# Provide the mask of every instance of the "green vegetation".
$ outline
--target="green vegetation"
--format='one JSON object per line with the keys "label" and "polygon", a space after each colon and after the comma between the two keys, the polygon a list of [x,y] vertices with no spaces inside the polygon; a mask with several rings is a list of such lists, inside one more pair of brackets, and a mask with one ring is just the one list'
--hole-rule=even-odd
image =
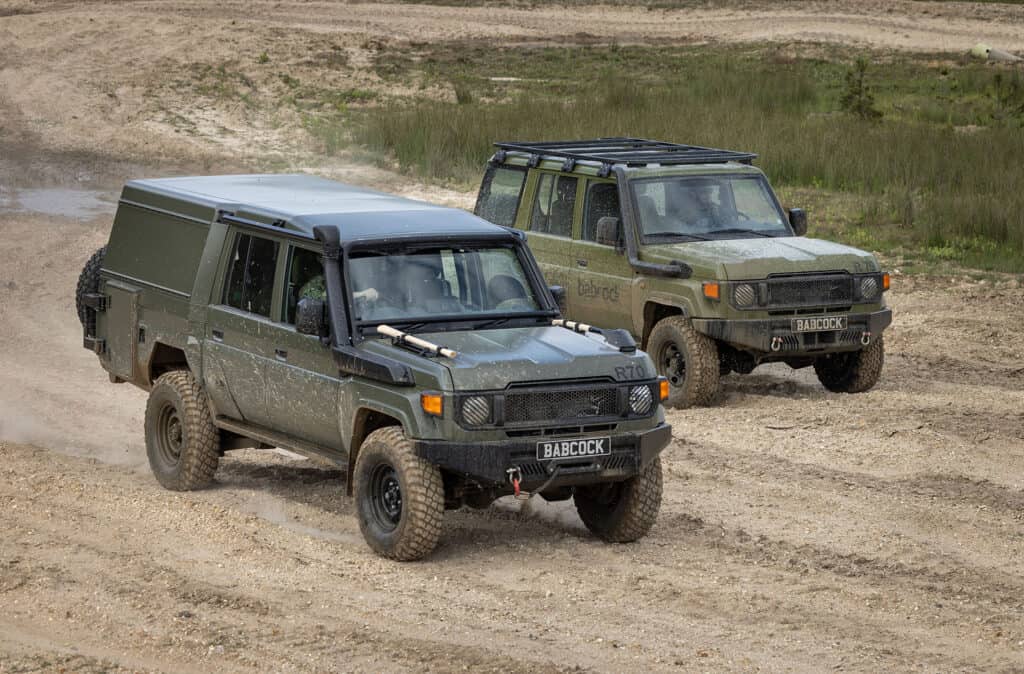
{"label": "green vegetation", "polygon": [[847,72],[845,82],[845,89],[839,101],[841,108],[846,111],[852,113],[865,120],[876,120],[882,118],[882,113],[875,106],[875,100],[866,79],[869,62],[866,57],[861,56],[857,58],[855,65]]}
{"label": "green vegetation", "polygon": [[[447,101],[425,96],[333,120],[322,117],[306,127],[328,147],[341,147],[340,126],[353,127],[356,142],[397,159],[403,167],[427,179],[474,187],[495,139],[533,140],[628,134],[756,151],[760,164],[777,186],[849,196],[848,226],[837,228],[838,238],[879,250],[912,250],[920,261],[952,261],[988,269],[1024,272],[1024,190],[1020,189],[1024,151],[1024,112],[1019,74],[1006,69],[938,56],[899,59],[875,55],[873,64],[839,48],[802,46],[809,57],[778,49],[723,50],[712,47],[651,47],[590,46],[500,49],[481,44],[448,45],[378,54],[377,72],[387,81],[426,91],[449,90]],[[814,228],[822,226],[825,215],[810,209]]]}

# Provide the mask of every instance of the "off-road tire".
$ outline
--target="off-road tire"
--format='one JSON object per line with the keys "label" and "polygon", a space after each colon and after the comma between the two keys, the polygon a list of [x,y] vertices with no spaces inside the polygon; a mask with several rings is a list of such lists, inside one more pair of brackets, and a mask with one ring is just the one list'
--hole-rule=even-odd
{"label": "off-road tire", "polygon": [[91,318],[88,308],[84,302],[84,295],[98,292],[99,286],[99,273],[108,248],[104,246],[97,250],[90,258],[84,266],[81,272],[77,283],[75,297],[77,314],[82,326],[86,327]]}
{"label": "off-road tire", "polygon": [[660,508],[662,496],[662,474],[660,458],[656,458],[634,477],[623,482],[576,487],[574,498],[577,511],[582,521],[592,533],[607,542],[626,543],[635,541],[647,534],[655,522]]}
{"label": "off-road tire", "polygon": [[170,490],[185,491],[203,488],[212,483],[219,461],[220,432],[213,423],[205,394],[188,370],[174,370],[159,376],[150,393],[145,414],[145,433],[148,459],[152,470],[160,484]]}
{"label": "off-road tire", "polygon": [[[421,559],[433,551],[440,539],[445,503],[443,482],[440,469],[416,455],[411,444],[400,427],[391,426],[376,430],[367,437],[360,448],[354,467],[353,484],[359,525],[364,538],[371,548],[382,556],[399,561],[411,561]],[[387,498],[396,482],[399,490],[397,516],[388,508],[394,504]]]}
{"label": "off-road tire", "polygon": [[860,351],[832,354],[820,357],[814,361],[814,368],[820,382],[830,391],[840,393],[860,393],[871,389],[879,380],[884,365],[884,339],[880,336],[874,341]]}
{"label": "off-road tire", "polygon": [[[671,316],[658,322],[651,332],[646,350],[654,361],[659,374],[670,379],[670,392],[665,404],[672,407],[681,408],[710,405],[718,394],[721,371],[717,345],[713,339],[695,330],[689,320],[681,316]],[[682,357],[686,368],[681,378],[674,364],[677,354]]]}

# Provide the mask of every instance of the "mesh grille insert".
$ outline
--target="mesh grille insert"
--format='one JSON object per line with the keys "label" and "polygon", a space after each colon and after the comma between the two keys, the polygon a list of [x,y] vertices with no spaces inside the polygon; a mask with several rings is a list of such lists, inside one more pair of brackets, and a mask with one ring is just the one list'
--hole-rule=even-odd
{"label": "mesh grille insert", "polygon": [[770,279],[768,283],[768,306],[773,307],[792,307],[824,305],[851,304],[853,297],[853,279],[846,274],[825,277],[797,278],[792,277]]}
{"label": "mesh grille insert", "polygon": [[578,419],[596,417],[615,416],[620,413],[617,387],[607,387],[573,390],[557,390],[538,392],[509,393],[505,398],[505,419],[507,423],[517,423],[553,420]]}

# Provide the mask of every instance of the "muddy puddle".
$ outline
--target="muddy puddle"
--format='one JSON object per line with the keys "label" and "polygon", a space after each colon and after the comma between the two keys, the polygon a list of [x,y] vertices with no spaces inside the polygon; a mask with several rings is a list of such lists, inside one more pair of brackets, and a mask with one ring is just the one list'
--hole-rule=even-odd
{"label": "muddy puddle", "polygon": [[92,189],[58,187],[14,189],[0,187],[0,214],[10,213],[17,214],[35,214],[81,220],[88,220],[113,211],[117,203],[106,192]]}

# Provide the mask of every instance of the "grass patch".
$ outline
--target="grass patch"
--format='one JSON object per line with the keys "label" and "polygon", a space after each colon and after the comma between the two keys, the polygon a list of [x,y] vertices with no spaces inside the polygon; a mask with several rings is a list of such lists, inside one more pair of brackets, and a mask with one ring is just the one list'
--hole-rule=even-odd
{"label": "grass patch", "polygon": [[855,195],[848,227],[839,228],[837,239],[886,248],[913,247],[928,259],[1010,271],[1024,271],[1024,191],[1019,188],[1024,147],[1024,112],[1017,113],[1011,70],[937,55],[909,59],[875,55],[863,74],[882,119],[876,120],[842,112],[840,105],[856,55],[837,47],[805,47],[801,57],[779,48],[736,50],[727,55],[702,47],[621,47],[617,45],[503,49],[485,45],[468,44],[379,55],[381,77],[449,88],[453,95],[446,101],[419,99],[354,117],[354,140],[396,158],[403,167],[425,178],[465,186],[475,185],[495,140],[536,140],[619,135],[634,135],[756,151],[761,166],[777,186],[813,189]]}

